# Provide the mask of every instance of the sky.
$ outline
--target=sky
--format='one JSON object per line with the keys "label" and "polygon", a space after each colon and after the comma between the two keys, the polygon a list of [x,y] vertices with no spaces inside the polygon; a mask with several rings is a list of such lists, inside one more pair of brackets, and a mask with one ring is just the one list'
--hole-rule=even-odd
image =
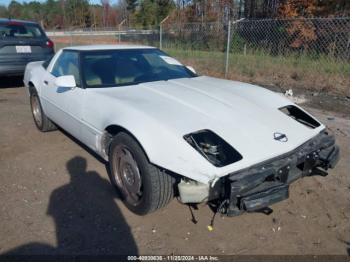
{"label": "sky", "polygon": [[[12,1],[10,0],[0,0],[0,5],[6,5],[6,6]],[[99,4],[102,2],[99,0],[89,0],[90,3]],[[30,2],[33,0],[15,0],[22,3],[25,2]],[[111,0],[110,3],[113,4],[119,1],[117,0]],[[46,0],[35,0],[39,2],[43,2]]]}

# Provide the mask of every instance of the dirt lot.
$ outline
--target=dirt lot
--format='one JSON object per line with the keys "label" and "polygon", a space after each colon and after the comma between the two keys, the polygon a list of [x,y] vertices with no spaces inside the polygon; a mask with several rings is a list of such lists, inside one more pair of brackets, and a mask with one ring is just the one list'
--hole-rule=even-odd
{"label": "dirt lot", "polygon": [[258,213],[247,214],[232,218],[217,216],[213,232],[206,229],[213,214],[205,204],[193,212],[198,220],[197,224],[192,223],[189,209],[175,200],[166,208],[156,213],[143,217],[135,216],[125,208],[109,183],[104,163],[94,156],[63,132],[40,133],[34,126],[29,108],[28,100],[22,87],[20,79],[1,80],[3,86],[0,90],[0,169],[0,253],[4,254],[9,252],[37,254],[104,254],[108,253],[119,254],[291,254],[350,254],[350,118],[348,114],[334,113],[308,108],[336,133],[338,142],[341,147],[342,158],[337,167],[326,177],[311,177],[300,180],[291,186],[289,199],[273,206],[274,212],[269,216]]}

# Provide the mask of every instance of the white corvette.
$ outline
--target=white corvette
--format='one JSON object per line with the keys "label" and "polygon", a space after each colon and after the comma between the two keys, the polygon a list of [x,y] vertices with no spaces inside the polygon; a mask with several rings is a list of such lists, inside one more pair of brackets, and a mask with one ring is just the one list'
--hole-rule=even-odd
{"label": "white corvette", "polygon": [[146,214],[164,206],[176,195],[185,203],[209,202],[216,205],[218,211],[232,216],[247,211],[265,210],[269,205],[288,198],[289,184],[299,178],[312,175],[327,175],[326,170],[335,166],[339,157],[339,150],[332,135],[328,134],[324,125],[298,106],[280,95],[260,87],[244,83],[196,75],[193,68],[187,67],[156,48],[144,46],[81,46],[62,49],[49,61],[28,63],[25,71],[24,82],[29,94],[34,121],[39,130],[48,131],[60,126],[109,162],[111,183],[119,190],[127,207],[136,214]]}

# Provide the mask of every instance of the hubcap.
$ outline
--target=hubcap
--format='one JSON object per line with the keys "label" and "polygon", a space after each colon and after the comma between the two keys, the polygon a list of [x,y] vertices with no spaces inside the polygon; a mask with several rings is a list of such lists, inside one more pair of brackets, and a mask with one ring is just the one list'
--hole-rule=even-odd
{"label": "hubcap", "polygon": [[32,111],[34,118],[34,119],[38,126],[41,126],[42,124],[42,116],[41,109],[38,97],[34,95],[32,96],[31,97],[31,101]]}
{"label": "hubcap", "polygon": [[121,191],[125,200],[132,205],[137,205],[141,201],[142,195],[142,182],[141,177],[137,163],[129,149],[124,146],[117,146],[113,154],[113,165],[114,175],[113,173],[114,182]]}

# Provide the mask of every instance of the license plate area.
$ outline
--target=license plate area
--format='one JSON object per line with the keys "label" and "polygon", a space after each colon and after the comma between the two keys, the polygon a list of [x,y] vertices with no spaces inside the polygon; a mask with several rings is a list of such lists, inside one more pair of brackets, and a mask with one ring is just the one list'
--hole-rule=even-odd
{"label": "license plate area", "polygon": [[15,46],[16,52],[17,53],[30,53],[32,52],[31,47],[32,46]]}
{"label": "license plate area", "polygon": [[242,198],[240,202],[240,209],[248,211],[256,211],[267,207],[275,203],[279,202],[288,198],[289,196],[289,185],[280,185],[282,186],[275,187],[265,191],[261,192],[248,196]]}

